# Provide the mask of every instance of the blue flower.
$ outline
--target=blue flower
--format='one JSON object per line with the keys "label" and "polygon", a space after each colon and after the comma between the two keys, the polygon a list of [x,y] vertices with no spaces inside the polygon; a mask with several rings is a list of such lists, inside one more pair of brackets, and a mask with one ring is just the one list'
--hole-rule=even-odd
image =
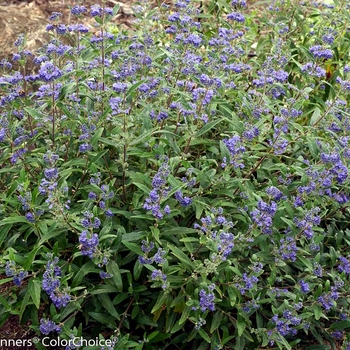
{"label": "blue flower", "polygon": [[304,293],[308,293],[310,290],[309,284],[303,280],[302,280],[298,283],[300,284],[301,292]]}
{"label": "blue flower", "polygon": [[226,146],[230,152],[231,158],[230,164],[237,168],[237,167],[244,168],[244,164],[240,162],[241,158],[241,156],[245,151],[246,150],[242,143],[240,136],[236,135],[229,139],[224,139],[223,142]]}
{"label": "blue flower", "polygon": [[267,234],[271,234],[272,232],[272,219],[275,214],[277,210],[277,205],[273,200],[270,205],[267,203],[261,200],[259,200],[257,207],[257,209],[253,210],[250,214],[254,223],[259,227],[261,227],[263,233]]}
{"label": "blue flower", "polygon": [[28,222],[29,221],[30,223],[34,223],[36,220],[34,214],[30,212],[27,212],[25,216]]}
{"label": "blue flower", "polygon": [[61,291],[60,288],[61,283],[60,282],[60,277],[62,274],[61,270],[59,266],[57,266],[59,259],[57,257],[53,260],[49,260],[46,266],[46,270],[43,275],[42,285],[42,289],[47,293],[54,304],[58,308],[66,306],[70,300],[70,296],[66,293]]}
{"label": "blue flower", "polygon": [[207,292],[203,289],[200,290],[199,295],[200,298],[199,303],[200,307],[202,312],[207,311],[205,310],[215,311],[215,305],[214,301],[215,299],[215,295],[212,293],[213,289],[212,287],[209,288],[209,292]]}
{"label": "blue flower", "polygon": [[234,13],[231,13],[227,15],[227,19],[233,20],[238,22],[243,23],[245,22],[245,18],[242,14],[237,12],[232,12]]}
{"label": "blue flower", "polygon": [[112,275],[108,273],[107,273],[104,271],[100,271],[99,274],[102,280],[103,279],[107,279],[112,277]]}
{"label": "blue flower", "polygon": [[49,20],[52,21],[56,20],[60,17],[62,17],[62,13],[58,12],[51,12],[53,13],[49,16]]}
{"label": "blue flower", "polygon": [[310,51],[314,56],[316,58],[331,59],[333,56],[332,51],[329,49],[322,48],[324,47],[320,45],[316,45],[311,47],[310,46]]}
{"label": "blue flower", "polygon": [[83,230],[80,235],[79,238],[80,248],[82,255],[86,255],[90,258],[94,258],[93,257],[97,250],[97,247],[99,243],[99,239],[97,234],[89,234],[87,230]]}
{"label": "blue flower", "polygon": [[167,287],[168,287],[166,282],[167,280],[167,276],[160,270],[154,270],[151,275],[152,282],[153,281],[158,281],[162,283],[162,289],[167,289]]}
{"label": "blue flower", "polygon": [[340,263],[339,267],[338,265],[338,270],[342,273],[343,271],[346,275],[350,274],[350,261],[344,257],[342,256],[339,257]]}
{"label": "blue flower", "polygon": [[52,63],[50,62],[44,62],[41,66],[39,72],[39,77],[46,82],[51,82],[61,77],[63,73],[62,72],[61,70]]}
{"label": "blue flower", "polygon": [[188,197],[183,197],[181,190],[178,190],[174,195],[176,199],[180,204],[182,206],[186,207],[192,204],[192,199]]}
{"label": "blue flower", "polygon": [[76,5],[71,8],[71,13],[72,15],[79,16],[86,12],[87,10],[85,6]]}
{"label": "blue flower", "polygon": [[61,331],[61,327],[57,325],[51,320],[49,320],[42,318],[40,321],[40,332],[45,335],[47,335],[52,332],[59,332]]}

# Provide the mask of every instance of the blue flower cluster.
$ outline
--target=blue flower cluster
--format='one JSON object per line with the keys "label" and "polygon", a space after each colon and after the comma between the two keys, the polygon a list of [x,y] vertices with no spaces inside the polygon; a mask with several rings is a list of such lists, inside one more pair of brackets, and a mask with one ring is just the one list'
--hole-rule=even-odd
{"label": "blue flower cluster", "polygon": [[316,226],[320,224],[321,220],[321,218],[316,214],[320,211],[320,207],[315,207],[310,210],[305,212],[305,215],[303,219],[299,220],[298,218],[294,218],[294,223],[295,223],[297,227],[301,229],[301,233],[308,239],[312,238],[314,234],[313,230],[313,226]]}
{"label": "blue flower cluster", "polygon": [[101,17],[104,15],[112,15],[113,13],[113,9],[109,7],[104,7],[104,8],[97,4],[95,5],[91,5],[91,9],[90,13],[92,17]]}
{"label": "blue flower cluster", "polygon": [[167,179],[170,174],[170,171],[168,163],[168,159],[164,159],[164,160],[161,164],[157,173],[154,177],[152,181],[152,189],[149,194],[148,198],[146,198],[143,208],[147,210],[151,210],[154,217],[159,220],[163,218],[164,214],[170,214],[170,208],[167,204],[162,210],[160,206],[162,199],[166,198],[168,194],[170,189],[166,187]]}
{"label": "blue flower cluster", "polygon": [[255,225],[256,225],[261,228],[262,232],[266,234],[272,234],[272,221],[275,214],[277,210],[277,206],[276,202],[273,201],[269,204],[261,200],[259,200],[257,205],[257,209],[253,210],[250,214]]}
{"label": "blue flower cluster", "polygon": [[154,281],[160,282],[161,284],[162,289],[165,290],[168,288],[167,277],[161,270],[154,269],[151,275],[151,280]]}
{"label": "blue flower cluster", "polygon": [[308,283],[303,280],[301,280],[299,281],[300,287],[300,289],[302,293],[308,293],[310,291],[310,287]]}
{"label": "blue flower cluster", "polygon": [[325,78],[326,76],[326,70],[322,68],[315,63],[311,62],[308,62],[301,67],[301,71],[311,76],[314,76],[318,78]]}
{"label": "blue flower cluster", "polygon": [[205,312],[206,310],[215,311],[215,296],[213,292],[213,291],[215,288],[215,284],[212,284],[208,286],[208,293],[205,289],[201,289],[199,292],[199,298],[200,296],[199,302],[199,306],[202,312]]}
{"label": "blue flower cluster", "polygon": [[259,309],[260,307],[260,305],[254,300],[249,300],[242,306],[242,310],[246,313],[250,313],[255,311]]}
{"label": "blue flower cluster", "polygon": [[[341,273],[343,272],[347,275],[349,275],[350,273],[350,263],[349,259],[348,259],[342,256],[340,256],[339,259],[340,263],[338,267],[338,269]],[[347,257],[349,258],[349,256]]]}
{"label": "blue flower cluster", "polygon": [[34,214],[31,207],[32,206],[31,201],[32,203],[32,196],[31,192],[27,191],[25,191],[22,185],[18,185],[17,189],[21,194],[17,196],[18,199],[22,206],[22,209],[26,212],[25,216],[28,222],[33,223],[36,221],[37,217],[41,215],[42,211],[36,211]]}
{"label": "blue flower cluster", "polygon": [[287,236],[284,238],[280,239],[280,246],[277,252],[278,258],[276,258],[276,261],[292,261],[292,262],[296,261],[298,249],[295,238],[291,236]]}
{"label": "blue flower cluster", "polygon": [[[61,283],[59,278],[63,275],[61,269],[58,265],[59,260],[57,256],[54,259],[47,262],[46,269],[43,275],[42,285],[42,289],[47,293],[54,304],[57,308],[64,307],[70,302],[70,296],[65,292],[60,290]],[[51,258],[52,258],[52,255],[47,255]]]}
{"label": "blue flower cluster", "polygon": [[76,5],[71,8],[71,14],[77,16],[79,16],[83,14],[87,11],[86,7],[81,5]]}
{"label": "blue flower cluster", "polygon": [[12,277],[13,275],[13,282],[17,287],[21,286],[21,284],[22,280],[28,276],[28,272],[17,268],[16,265],[17,264],[13,261],[7,261],[6,263],[5,272],[6,276]]}
{"label": "blue flower cluster", "polygon": [[344,285],[344,281],[336,281],[334,286],[332,286],[330,291],[319,296],[317,300],[325,310],[327,312],[331,310],[332,308],[336,306],[336,301],[339,297],[339,289]]}
{"label": "blue flower cluster", "polygon": [[96,253],[98,248],[99,240],[98,235],[87,230],[83,230],[79,236],[79,244],[80,242],[79,249],[80,247],[81,254],[87,256],[92,259]]}
{"label": "blue flower cluster", "polygon": [[59,158],[59,156],[49,151],[43,157],[44,161],[49,167],[44,170],[44,177],[41,181],[39,187],[39,192],[40,194],[48,197],[45,202],[49,204],[49,209],[53,208],[55,204],[55,196],[58,183],[59,172],[57,167],[54,166]]}
{"label": "blue flower cluster", "polygon": [[206,235],[206,236],[215,246],[217,251],[211,255],[211,259],[213,262],[220,263],[221,261],[225,261],[234,248],[234,242],[235,236],[231,233],[227,231],[233,227],[233,223],[227,220],[223,214],[223,210],[222,206],[217,208],[212,208],[211,213],[205,217],[201,218],[201,225],[197,223],[193,224],[195,229],[199,230],[200,234]]}
{"label": "blue flower cluster", "polygon": [[110,191],[110,186],[108,185],[102,184],[101,186],[101,177],[100,179],[101,174],[100,173],[96,173],[90,180],[90,184],[98,187],[99,188],[94,191],[90,191],[88,194],[88,199],[96,203],[100,209],[104,211],[104,213],[107,217],[111,217],[114,215],[113,214],[112,210],[108,208],[109,206],[109,202],[114,198],[115,194],[111,189]]}
{"label": "blue flower cluster", "polygon": [[39,70],[39,78],[44,81],[47,82],[51,82],[61,77],[63,73],[59,68],[52,63],[50,62],[44,62],[41,66]]}
{"label": "blue flower cluster", "polygon": [[174,195],[176,200],[181,204],[179,205],[186,207],[192,204],[192,199],[188,197],[183,197],[183,192],[182,194],[181,190],[177,190]]}
{"label": "blue flower cluster", "polygon": [[149,256],[149,254],[153,249],[155,246],[153,242],[148,242],[144,240],[143,239],[141,247],[142,251],[146,254],[143,256],[139,256],[138,259],[141,264],[150,264],[155,263],[159,265],[164,264],[166,260],[165,261],[164,255],[165,257],[166,252],[164,249],[160,248],[159,247],[157,251],[153,256]]}
{"label": "blue flower cluster", "polygon": [[58,332],[58,334],[61,330],[61,327],[57,325],[51,320],[42,318],[40,321],[40,330],[41,334],[47,335],[52,332]]}
{"label": "blue flower cluster", "polygon": [[320,45],[316,45],[309,48],[310,51],[316,59],[331,59],[333,56],[333,54],[331,50],[329,49],[327,49]]}
{"label": "blue flower cluster", "polygon": [[287,335],[295,336],[297,333],[297,329],[294,327],[300,325],[302,320],[300,317],[295,316],[292,312],[288,310],[284,310],[282,314],[282,319],[281,317],[280,319],[278,315],[273,316],[271,320],[275,325],[275,329],[279,334],[283,336],[289,336]]}
{"label": "blue flower cluster", "polygon": [[235,21],[242,23],[246,22],[245,21],[245,17],[242,14],[237,12],[232,12],[234,13],[231,13],[227,15],[227,19]]}
{"label": "blue flower cluster", "polygon": [[85,124],[84,123],[81,127],[81,135],[79,136],[79,140],[84,142],[79,146],[79,151],[83,153],[87,152],[91,150],[92,150],[92,146],[89,142],[91,139],[95,130],[96,130],[96,126],[93,124],[92,124],[89,126]]}
{"label": "blue flower cluster", "polygon": [[242,295],[246,295],[244,294],[248,291],[251,291],[254,287],[257,282],[258,284],[259,278],[253,275],[249,276],[248,277],[247,273],[243,273],[242,278],[242,282],[238,284],[236,284],[236,286],[239,290],[241,294]]}
{"label": "blue flower cluster", "polygon": [[289,142],[281,136],[288,135],[289,129],[290,119],[296,118],[302,114],[302,111],[291,108],[290,110],[286,108],[282,108],[280,115],[275,116],[273,120],[274,128],[273,139],[269,140],[269,144],[274,148],[274,154],[282,154],[285,152]]}
{"label": "blue flower cluster", "polygon": [[[242,155],[245,151],[246,150],[242,143],[241,137],[235,134],[232,138],[228,139],[224,139],[223,142],[226,146],[230,153],[231,158],[230,160],[230,164],[234,166],[236,168],[238,167],[242,169],[244,168],[244,165],[242,161],[241,163],[242,157]],[[226,167],[227,163],[227,159],[224,156],[222,164],[222,168]]]}

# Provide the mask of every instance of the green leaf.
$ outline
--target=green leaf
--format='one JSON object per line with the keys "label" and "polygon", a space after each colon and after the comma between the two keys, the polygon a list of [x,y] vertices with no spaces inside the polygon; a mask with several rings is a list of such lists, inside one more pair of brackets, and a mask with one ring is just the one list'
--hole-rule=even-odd
{"label": "green leaf", "polygon": [[112,13],[113,17],[119,12],[120,6],[121,5],[117,4],[113,7]]}
{"label": "green leaf", "polygon": [[228,294],[230,303],[232,308],[233,307],[234,307],[236,303],[237,298],[237,294],[234,288],[235,287],[229,286],[227,289]]}
{"label": "green leaf", "polygon": [[162,307],[165,302],[167,295],[163,292],[161,292],[158,297],[156,302],[151,311],[152,314],[156,311]]}
{"label": "green leaf", "polygon": [[205,331],[203,328],[200,328],[198,331],[198,332],[203,339],[208,343],[210,344],[211,342],[211,340],[209,336]]}
{"label": "green leaf", "polygon": [[40,113],[36,110],[28,107],[24,107],[24,110],[35,119],[38,120],[43,120],[46,116],[44,114]]}
{"label": "green leaf", "polygon": [[190,316],[191,308],[190,306],[186,306],[182,313],[181,317],[178,323],[180,325],[184,324],[187,321],[189,314]]}
{"label": "green leaf", "polygon": [[124,301],[125,300],[129,298],[129,295],[126,293],[121,293],[117,295],[113,300],[113,305],[117,305]]}
{"label": "green leaf", "polygon": [[89,261],[79,268],[79,270],[74,277],[72,283],[71,287],[73,288],[80,284],[83,279],[85,275],[91,272],[95,272],[98,273],[99,271],[99,270],[92,261]]}
{"label": "green leaf", "polygon": [[131,95],[140,85],[148,81],[146,80],[148,79],[144,79],[133,85],[129,88],[126,94],[127,97]]}
{"label": "green leaf", "polygon": [[[123,234],[122,239],[123,244],[127,243],[125,242],[137,241],[141,239],[144,235],[144,232],[142,231],[134,231],[132,232]],[[143,252],[142,253],[143,255]]]}
{"label": "green leaf", "polygon": [[38,249],[42,244],[46,242],[52,238],[56,237],[63,234],[63,232],[66,232],[66,229],[61,229],[63,228],[57,229],[59,228],[52,230],[42,237],[38,243],[37,244]]}
{"label": "green leaf", "polygon": [[19,313],[19,319],[21,320],[23,316],[23,314],[26,308],[27,307],[33,303],[29,302],[30,298],[31,300],[31,294],[29,288],[27,287],[26,291],[22,300],[22,301]]}
{"label": "green leaf", "polygon": [[97,294],[101,294],[106,293],[106,294],[110,293],[114,293],[118,292],[118,291],[115,286],[107,285],[99,285],[90,291],[90,294],[94,295]]}
{"label": "green leaf", "polygon": [[133,243],[131,243],[127,241],[122,241],[123,245],[128,248],[131,252],[135,253],[135,254],[143,256],[144,254],[144,253],[141,248],[139,244]]}
{"label": "green leaf", "polygon": [[237,324],[238,336],[242,336],[244,331],[246,327],[246,323],[244,318],[239,312],[237,320]]}
{"label": "green leaf", "polygon": [[312,156],[313,157],[317,159],[318,158],[319,150],[319,149],[316,142],[314,138],[309,137],[308,136],[307,141],[309,148],[310,152]]}
{"label": "green leaf", "polygon": [[7,283],[11,281],[13,281],[13,277],[8,277],[10,278],[5,278],[0,280],[0,285]]}
{"label": "green leaf", "polygon": [[219,123],[222,121],[220,118],[219,119],[212,121],[206,124],[200,129],[199,130],[196,135],[196,138],[200,138],[201,137],[206,133],[212,129]]}
{"label": "green leaf", "polygon": [[17,216],[10,216],[5,218],[0,221],[0,226],[6,225],[8,224],[21,223],[25,223],[29,224],[27,219],[23,216],[19,216],[15,215]]}
{"label": "green leaf", "polygon": [[30,279],[28,285],[29,292],[32,300],[37,309],[39,309],[40,305],[41,284],[41,281],[37,279]]}
{"label": "green leaf", "polygon": [[223,317],[223,313],[219,311],[216,311],[213,317],[210,329],[210,333],[213,333],[220,325]]}
{"label": "green leaf", "polygon": [[119,293],[120,292],[121,292],[123,288],[123,283],[120,270],[118,264],[114,261],[109,261],[109,262],[106,267],[107,272],[111,274],[112,276],[112,280],[114,283]]}
{"label": "green leaf", "polygon": [[189,258],[183,251],[176,247],[171,245],[168,245],[174,256],[175,256],[186,266],[189,271],[192,271],[193,267],[193,265],[190,259]]}
{"label": "green leaf", "polygon": [[23,265],[23,269],[27,271],[29,270],[32,265],[34,259],[37,253],[40,248],[41,247],[36,247],[38,248],[34,248],[28,255]]}
{"label": "green leaf", "polygon": [[103,294],[105,295],[98,295],[98,299],[100,300],[101,305],[105,308],[107,312],[118,320],[120,320],[120,316],[118,312],[116,310],[111,300],[107,294]]}
{"label": "green leaf", "polygon": [[98,322],[108,326],[116,327],[116,322],[115,324],[114,318],[104,313],[98,312],[89,312],[89,315]]}
{"label": "green leaf", "polygon": [[317,320],[319,320],[321,318],[322,314],[322,309],[320,305],[315,305],[313,308],[314,313],[316,321]]}
{"label": "green leaf", "polygon": [[133,184],[142,190],[145,194],[149,194],[150,190],[148,187],[142,184],[136,182],[134,183]]}
{"label": "green leaf", "polygon": [[152,327],[156,327],[159,325],[151,319],[151,318],[146,315],[139,313],[135,319],[136,322],[140,325],[147,325]]}
{"label": "green leaf", "polygon": [[342,330],[343,329],[350,328],[350,321],[341,321],[333,323],[330,327],[330,329]]}
{"label": "green leaf", "polygon": [[312,127],[319,119],[321,115],[321,112],[319,108],[317,107],[316,106],[310,120],[310,126]]}
{"label": "green leaf", "polygon": [[4,242],[5,238],[6,237],[8,233],[11,229],[13,225],[14,224],[6,224],[8,225],[3,225],[3,227],[1,227],[0,232],[0,248],[2,244]]}

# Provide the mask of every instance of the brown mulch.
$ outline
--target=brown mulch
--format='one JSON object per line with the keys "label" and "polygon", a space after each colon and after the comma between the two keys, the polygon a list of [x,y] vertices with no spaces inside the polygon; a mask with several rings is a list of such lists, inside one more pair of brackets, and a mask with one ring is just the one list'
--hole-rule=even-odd
{"label": "brown mulch", "polygon": [[[30,350],[35,349],[35,347],[23,346],[5,346],[4,341],[17,340],[32,339],[33,336],[35,336],[35,332],[30,328],[30,322],[24,325],[20,324],[18,316],[14,315],[9,315],[6,321],[0,328],[0,342],[3,341],[3,343],[0,343],[0,350]],[[0,284],[0,295],[5,297],[7,294],[15,293],[16,289],[12,281]],[[9,277],[0,274],[0,281]],[[8,342],[7,345],[11,345]]]}

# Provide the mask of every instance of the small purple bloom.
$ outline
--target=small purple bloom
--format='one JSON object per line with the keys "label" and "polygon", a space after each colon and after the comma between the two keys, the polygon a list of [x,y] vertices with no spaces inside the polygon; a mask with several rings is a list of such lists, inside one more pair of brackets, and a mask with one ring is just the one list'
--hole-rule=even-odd
{"label": "small purple bloom", "polygon": [[47,335],[52,332],[60,332],[62,328],[57,325],[51,320],[47,320],[42,318],[40,321],[40,330],[41,334]]}

